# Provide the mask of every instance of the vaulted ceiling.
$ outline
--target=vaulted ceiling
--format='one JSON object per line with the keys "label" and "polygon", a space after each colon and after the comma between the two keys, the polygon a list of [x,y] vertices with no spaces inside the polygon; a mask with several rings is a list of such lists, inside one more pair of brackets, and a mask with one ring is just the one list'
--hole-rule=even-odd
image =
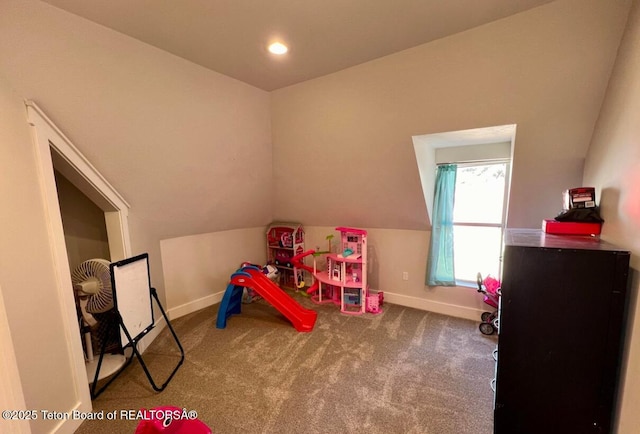
{"label": "vaulted ceiling", "polygon": [[[269,91],[321,76],[460,32],[548,3],[553,0],[317,0],[115,0],[103,1],[71,0],[42,0],[45,2],[132,37],[212,70]],[[277,58],[266,50],[266,45],[275,39],[289,45],[289,53]]]}

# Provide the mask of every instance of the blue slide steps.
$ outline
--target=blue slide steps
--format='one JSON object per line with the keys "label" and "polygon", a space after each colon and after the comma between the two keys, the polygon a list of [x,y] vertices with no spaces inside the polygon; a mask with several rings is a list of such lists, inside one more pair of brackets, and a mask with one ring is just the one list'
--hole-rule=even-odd
{"label": "blue slide steps", "polygon": [[[226,326],[227,319],[232,315],[241,313],[241,308],[243,291],[243,287],[229,282],[219,308],[216,324],[216,327],[223,330]],[[243,271],[239,270],[231,276],[232,280],[236,276],[241,276],[250,277],[250,275]]]}

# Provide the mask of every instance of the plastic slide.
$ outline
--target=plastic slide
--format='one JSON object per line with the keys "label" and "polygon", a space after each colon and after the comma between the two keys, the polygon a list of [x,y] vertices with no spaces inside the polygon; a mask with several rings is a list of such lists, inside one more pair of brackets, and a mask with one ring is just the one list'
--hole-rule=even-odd
{"label": "plastic slide", "polygon": [[240,313],[241,307],[242,289],[246,287],[251,288],[286,317],[298,332],[309,332],[313,330],[317,317],[317,311],[304,308],[289,295],[267,277],[259,268],[252,266],[246,266],[239,270],[231,276],[230,282],[224,295],[219,310],[216,324],[216,328],[225,328],[227,318],[233,314]]}

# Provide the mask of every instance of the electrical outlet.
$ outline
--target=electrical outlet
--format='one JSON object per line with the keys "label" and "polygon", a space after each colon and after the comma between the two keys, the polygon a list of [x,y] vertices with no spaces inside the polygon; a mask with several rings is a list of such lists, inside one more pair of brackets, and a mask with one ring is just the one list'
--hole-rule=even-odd
{"label": "electrical outlet", "polygon": [[409,277],[409,275],[407,271],[404,271],[402,274],[402,278],[404,281],[408,281]]}

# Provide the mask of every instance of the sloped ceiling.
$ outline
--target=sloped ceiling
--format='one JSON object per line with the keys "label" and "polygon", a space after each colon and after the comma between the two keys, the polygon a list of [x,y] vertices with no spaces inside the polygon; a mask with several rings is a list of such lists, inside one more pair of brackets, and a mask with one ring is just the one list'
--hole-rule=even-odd
{"label": "sloped ceiling", "polygon": [[[345,0],[325,0],[312,2],[307,0],[115,0],[105,1],[67,0],[44,0],[45,2],[132,37],[215,71],[268,91],[284,87],[334,72],[503,18],[548,3],[552,0]],[[284,41],[291,48],[287,55],[277,58],[267,52],[266,45],[276,39]]]}

